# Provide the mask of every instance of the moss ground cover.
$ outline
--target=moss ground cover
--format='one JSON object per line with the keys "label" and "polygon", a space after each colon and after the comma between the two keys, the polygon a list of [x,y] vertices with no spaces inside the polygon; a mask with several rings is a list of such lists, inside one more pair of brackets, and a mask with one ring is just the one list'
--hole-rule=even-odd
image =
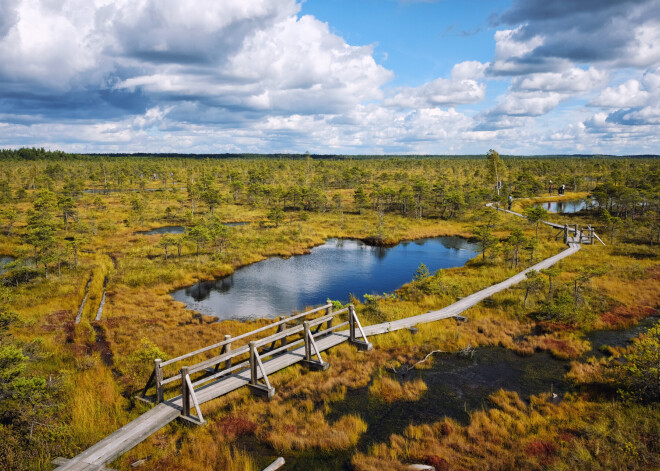
{"label": "moss ground cover", "polygon": [[[238,267],[271,257],[301,254],[330,237],[354,237],[380,244],[440,235],[456,235],[485,241],[484,253],[463,267],[420,274],[396,292],[353,300],[365,324],[393,320],[444,307],[565,248],[551,228],[536,226],[518,218],[484,212],[484,203],[495,197],[487,182],[486,160],[398,159],[318,161],[274,159],[232,160],[143,159],[131,158],[21,161],[4,154],[0,174],[0,253],[17,258],[2,277],[1,316],[2,379],[1,464],[8,469],[45,469],[53,457],[74,455],[146,409],[130,397],[146,382],[154,357],[171,357],[266,324],[266,320],[219,322],[186,310],[167,294],[174,289],[230,273]],[[407,331],[374,337],[375,350],[364,354],[342,345],[327,354],[332,370],[310,374],[297,366],[272,376],[278,396],[266,405],[241,390],[202,407],[210,426],[195,430],[173,423],[112,465],[126,470],[134,460],[146,459],[143,469],[256,469],[277,454],[351,450],[367,426],[357,414],[328,419],[330,405],[343,399],[347,390],[369,386],[376,398],[413,401],[425,392],[423,384],[403,384],[387,370],[415,362],[434,349],[452,352],[480,346],[504,346],[523,356],[546,350],[558,358],[576,360],[589,348],[586,333],[594,329],[626,327],[657,313],[660,287],[658,240],[658,162],[580,159],[507,160],[507,191],[516,196],[513,209],[523,211],[534,198],[545,196],[545,180],[572,182],[566,200],[593,194],[599,205],[592,213],[549,216],[552,220],[594,226],[608,246],[587,246],[553,270],[496,295],[465,313],[470,321],[459,325],[453,321],[422,325],[416,334]],[[466,428],[442,419],[422,431],[415,428],[366,453],[356,453],[352,466],[363,470],[419,460],[439,466],[478,468],[480,463],[529,464],[530,468],[590,466],[604,456],[614,468],[628,457],[632,463],[657,465],[658,450],[645,438],[658,432],[655,406],[616,399],[613,403],[577,395],[556,404],[544,397],[534,398],[534,407],[504,391],[495,395],[489,408],[475,413]],[[136,231],[167,225],[185,225],[185,235],[135,235]],[[586,381],[598,365],[576,362],[571,375]],[[603,431],[607,423],[620,424],[621,434],[608,443]],[[94,321],[107,277],[107,296],[101,320]],[[79,324],[73,324],[90,279],[87,301]],[[249,225],[220,228],[213,221],[247,221]],[[236,436],[256,442],[254,450],[236,445]],[[592,423],[567,418],[574,412],[593,418]],[[644,415],[644,427],[635,428],[631,423]],[[116,190],[105,193],[84,192],[89,188]]]}

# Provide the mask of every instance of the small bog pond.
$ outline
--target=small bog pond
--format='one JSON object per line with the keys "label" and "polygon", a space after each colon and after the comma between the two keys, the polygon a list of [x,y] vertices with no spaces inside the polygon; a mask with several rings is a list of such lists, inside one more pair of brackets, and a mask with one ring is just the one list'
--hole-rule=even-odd
{"label": "small bog pond", "polygon": [[[134,235],[144,235],[167,234],[181,234],[185,232],[185,226],[175,225],[170,226],[165,226],[145,231],[138,231],[134,232]],[[235,227],[249,224],[249,222],[227,222],[222,225],[229,227]]]}
{"label": "small bog pond", "polygon": [[323,245],[313,248],[310,254],[291,257],[287,259],[272,258],[238,269],[234,274],[217,280],[201,282],[187,288],[172,292],[174,299],[185,303],[188,309],[194,309],[204,314],[213,315],[222,319],[260,317],[273,317],[324,303],[327,298],[347,302],[350,294],[360,297],[364,294],[390,292],[411,280],[420,263],[424,263],[432,273],[439,269],[462,266],[478,253],[478,246],[458,237],[438,237],[400,243],[390,248],[368,246],[360,240],[342,239],[330,239]]}
{"label": "small bog pond", "polygon": [[138,231],[134,232],[134,235],[144,235],[167,234],[181,234],[185,232],[185,227],[183,226],[173,225],[175,226],[165,226],[145,231]]}
{"label": "small bog pond", "polygon": [[577,200],[563,201],[548,201],[536,205],[544,208],[551,213],[561,213],[565,214],[570,213],[575,213],[593,207],[594,203],[592,199],[575,199]]}
{"label": "small bog pond", "polygon": [[6,272],[5,271],[4,267],[15,260],[15,258],[10,256],[0,256],[0,274],[4,274]]}

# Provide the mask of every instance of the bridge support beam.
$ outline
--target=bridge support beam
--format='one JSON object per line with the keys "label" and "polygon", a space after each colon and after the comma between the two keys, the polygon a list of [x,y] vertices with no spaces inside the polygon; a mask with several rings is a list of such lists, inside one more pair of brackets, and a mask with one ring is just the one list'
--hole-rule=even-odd
{"label": "bridge support beam", "polygon": [[[256,341],[251,341],[249,345],[250,351],[250,382],[248,386],[252,391],[255,394],[266,397],[269,399],[273,397],[276,389],[271,386],[257,350]],[[258,382],[258,371],[260,368],[265,384]]]}
{"label": "bridge support beam", "polygon": [[[305,353],[305,358],[303,362],[307,367],[313,370],[321,370],[326,371],[329,367],[329,363],[323,361],[319,350],[314,340],[313,334],[312,334],[309,321],[304,321],[303,325],[304,327]],[[318,359],[319,360],[313,360],[313,353],[312,349],[313,349]]]}
{"label": "bridge support beam", "polygon": [[[188,367],[182,367],[180,371],[181,376],[182,408],[181,418],[194,424],[200,425],[205,423],[201,410],[190,379]],[[191,401],[193,404],[197,413],[197,417],[191,415],[190,411]]]}
{"label": "bridge support beam", "polygon": [[[349,305],[349,342],[357,347],[361,351],[368,351],[372,349],[373,345],[368,341],[357,316],[353,305]],[[356,336],[356,326],[361,334],[363,340],[359,340]]]}

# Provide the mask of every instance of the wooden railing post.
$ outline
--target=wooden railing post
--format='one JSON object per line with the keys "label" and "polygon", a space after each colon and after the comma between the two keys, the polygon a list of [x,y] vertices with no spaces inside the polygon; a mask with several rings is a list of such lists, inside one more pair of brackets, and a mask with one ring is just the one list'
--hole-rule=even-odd
{"label": "wooden railing post", "polygon": [[[269,399],[273,397],[275,390],[270,384],[267,377],[266,372],[260,359],[257,349],[257,341],[252,341],[249,343],[250,357],[250,382],[248,386],[254,393],[265,396]],[[258,380],[258,369],[261,369],[262,374],[265,384],[259,383]]]}
{"label": "wooden railing post", "polygon": [[[319,370],[327,370],[329,367],[329,363],[323,361],[319,350],[314,340],[313,334],[311,330],[309,321],[303,321],[304,330],[305,350],[305,358],[303,361],[310,369]],[[314,352],[315,352],[319,360],[314,360],[313,357]],[[313,353],[312,349],[314,349]]]}
{"label": "wooden railing post", "polygon": [[[282,347],[287,345],[288,341],[286,336],[283,336],[280,341],[280,346]],[[287,324],[285,323],[280,325],[281,330],[279,331],[283,331],[287,329]]]}
{"label": "wooden railing post", "polygon": [[250,352],[250,356],[249,360],[250,366],[250,385],[257,385],[257,367],[256,354],[257,356],[256,347],[256,342],[252,340],[249,344]]}
{"label": "wooden railing post", "polygon": [[[349,305],[349,343],[355,345],[359,350],[364,351],[368,351],[372,349],[373,345],[368,341],[364,332],[360,324],[358,319],[353,305]],[[356,337],[356,326],[359,330],[363,340],[358,340]]]}
{"label": "wooden railing post", "polygon": [[156,388],[156,402],[158,403],[163,402],[164,398],[162,380],[163,382],[163,373],[161,365],[162,359],[158,358],[154,360],[154,369]]}
{"label": "wooden railing post", "polygon": [[356,341],[355,330],[355,313],[353,305],[349,306],[349,320],[348,318],[349,326],[349,342],[353,343]]}
{"label": "wooden railing post", "polygon": [[[225,340],[226,344],[222,347],[221,354],[230,353],[232,349],[231,343],[230,341],[232,337],[230,336],[232,335],[225,335]],[[230,358],[225,361],[225,368],[227,369],[231,367],[232,365],[232,358]],[[215,367],[215,371],[217,372],[219,370],[220,364],[219,362]]]}
{"label": "wooden railing post", "polygon": [[568,242],[569,232],[569,228],[567,223],[565,223],[564,228],[564,243],[567,244]]}
{"label": "wooden railing post", "polygon": [[[328,299],[328,304],[330,304],[330,305],[327,310],[326,315],[328,315],[332,316],[333,312],[333,308],[332,305]],[[330,329],[332,327],[334,316],[327,321],[326,325],[326,329]]]}
{"label": "wooden railing post", "polygon": [[[180,371],[181,377],[181,385],[182,407],[181,418],[198,425],[205,423],[197,398],[194,392],[194,388],[189,375],[189,367],[182,367]],[[190,413],[191,400],[197,413],[197,417],[192,416]]]}
{"label": "wooden railing post", "polygon": [[190,393],[186,379],[188,375],[188,367],[182,367],[180,371],[181,377],[181,383],[182,405],[182,415],[186,417],[190,417]]}
{"label": "wooden railing post", "polygon": [[304,335],[305,357],[305,361],[309,363],[312,361],[312,348],[310,340],[311,332],[308,320],[303,322],[304,330]]}

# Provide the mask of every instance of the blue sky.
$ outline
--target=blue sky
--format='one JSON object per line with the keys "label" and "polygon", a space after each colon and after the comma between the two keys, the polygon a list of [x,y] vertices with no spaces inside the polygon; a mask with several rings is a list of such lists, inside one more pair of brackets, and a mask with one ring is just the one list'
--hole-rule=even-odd
{"label": "blue sky", "polygon": [[489,26],[489,17],[498,11],[502,11],[509,6],[510,1],[467,0],[456,2],[447,1],[429,2],[404,2],[393,0],[307,0],[302,5],[301,14],[309,14],[329,24],[331,31],[346,39],[351,44],[358,45],[375,44],[374,57],[378,63],[394,71],[395,75],[389,86],[402,85],[417,86],[441,76],[448,75],[454,65],[467,59],[485,62],[491,59],[494,47],[493,30]]}
{"label": "blue sky", "polygon": [[512,154],[597,153],[631,154],[660,152],[660,0],[305,0],[19,0],[3,0],[0,11],[0,147],[40,146],[74,152],[310,152],[324,154],[484,154],[489,148]]}

